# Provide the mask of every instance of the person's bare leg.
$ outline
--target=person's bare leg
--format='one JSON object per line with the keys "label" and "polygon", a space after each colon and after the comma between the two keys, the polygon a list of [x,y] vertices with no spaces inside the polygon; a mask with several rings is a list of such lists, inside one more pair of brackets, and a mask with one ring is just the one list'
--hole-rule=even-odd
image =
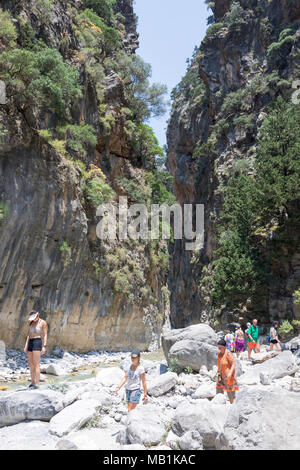
{"label": "person's bare leg", "polygon": [[258,342],[255,349],[255,352],[260,353],[261,352],[260,349],[260,345]]}
{"label": "person's bare leg", "polygon": [[279,343],[276,343],[276,347],[279,352],[282,352],[282,349]]}
{"label": "person's bare leg", "polygon": [[272,343],[270,343],[270,347],[269,352],[273,351],[274,344]]}
{"label": "person's bare leg", "polygon": [[250,361],[251,358],[251,354],[252,350],[248,345],[248,358]]}
{"label": "person's bare leg", "polygon": [[128,402],[128,412],[129,412],[136,408],[137,404],[138,403],[134,403]]}
{"label": "person's bare leg", "polygon": [[235,397],[235,393],[231,392],[227,392],[228,397],[231,404],[233,404]]}
{"label": "person's bare leg", "polygon": [[39,351],[33,351],[33,364],[35,372],[35,380],[34,385],[39,386],[40,374],[40,358],[41,352]]}
{"label": "person's bare leg", "polygon": [[35,370],[33,360],[33,354],[32,352],[28,352],[27,357],[28,355],[28,363],[30,371],[31,383],[32,384],[36,383],[35,382]]}

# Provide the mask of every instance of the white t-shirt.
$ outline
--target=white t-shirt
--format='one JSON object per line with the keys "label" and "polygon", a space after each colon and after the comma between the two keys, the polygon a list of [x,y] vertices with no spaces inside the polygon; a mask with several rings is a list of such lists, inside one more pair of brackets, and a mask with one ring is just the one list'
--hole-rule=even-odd
{"label": "white t-shirt", "polygon": [[143,366],[139,365],[135,370],[131,370],[131,365],[128,370],[128,377],[126,387],[127,390],[135,390],[140,388],[141,378],[141,374],[145,373],[145,370]]}

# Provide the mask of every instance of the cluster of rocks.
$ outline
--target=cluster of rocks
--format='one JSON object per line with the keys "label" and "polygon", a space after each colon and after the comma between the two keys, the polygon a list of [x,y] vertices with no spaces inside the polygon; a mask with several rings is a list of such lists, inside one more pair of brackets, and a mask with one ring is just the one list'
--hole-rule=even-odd
{"label": "cluster of rocks", "polygon": [[[59,347],[55,347],[51,352],[51,354],[41,356],[41,365],[40,369],[42,374],[46,374],[58,376],[63,376],[77,371],[83,367],[91,367],[98,364],[107,364],[111,362],[118,362],[124,359],[128,354],[121,352],[112,352],[92,351],[85,354],[65,351]],[[29,376],[28,361],[27,356],[23,351],[15,350],[6,350],[6,357],[3,357],[0,361],[0,382],[7,382]]]}
{"label": "cluster of rocks", "polygon": [[[214,336],[207,325],[196,325],[182,330],[165,333],[163,343],[168,358],[174,354],[176,342],[186,341],[185,347],[186,355],[181,354],[179,370],[175,372],[167,368],[166,361],[153,361],[142,359],[146,374],[149,399],[147,404],[140,402],[136,409],[128,414],[124,388],[117,395],[115,391],[124,376],[124,372],[130,363],[129,354],[125,354],[120,366],[103,368],[94,377],[76,382],[65,382],[60,390],[51,390],[44,384],[40,390],[10,392],[3,392],[0,399],[0,449],[93,449],[97,450],[138,449],[194,450],[213,449],[300,449],[300,423],[297,417],[300,410],[300,360],[289,351],[269,354],[264,345],[260,354],[253,354],[254,360],[237,361],[239,389],[234,404],[230,404],[227,395],[216,394],[216,363],[206,359],[215,353],[216,346],[208,343],[209,348],[202,347],[207,337]],[[195,372],[187,373],[185,367],[190,364],[189,341],[197,344],[192,368]],[[199,363],[194,363],[197,356]]]}

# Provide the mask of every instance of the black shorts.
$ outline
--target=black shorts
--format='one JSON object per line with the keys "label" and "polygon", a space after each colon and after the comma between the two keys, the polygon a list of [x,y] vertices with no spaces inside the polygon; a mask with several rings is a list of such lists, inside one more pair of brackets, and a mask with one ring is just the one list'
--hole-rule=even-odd
{"label": "black shorts", "polygon": [[36,351],[42,351],[42,339],[40,338],[32,338],[34,339],[30,339],[28,345],[28,350],[29,352]]}
{"label": "black shorts", "polygon": [[270,341],[272,344],[277,344],[278,342],[278,340],[274,339]]}

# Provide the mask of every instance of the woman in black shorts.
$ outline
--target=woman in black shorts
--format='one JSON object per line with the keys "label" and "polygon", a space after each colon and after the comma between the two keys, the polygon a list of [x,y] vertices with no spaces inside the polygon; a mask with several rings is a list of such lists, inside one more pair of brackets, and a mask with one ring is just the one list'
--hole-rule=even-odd
{"label": "woman in black shorts", "polygon": [[278,338],[278,330],[277,332],[278,326],[278,322],[274,320],[273,325],[270,330],[270,347],[269,351],[272,351],[275,344],[276,349],[281,352],[282,350],[281,345],[280,347],[280,342]]}
{"label": "woman in black shorts", "polygon": [[[31,383],[29,386],[30,389],[39,389],[40,371],[40,358],[41,354],[45,354],[46,350],[47,338],[47,325],[46,321],[41,319],[38,312],[34,311],[31,311],[29,316],[28,321],[30,325],[29,332],[27,337],[25,346],[24,351],[28,356],[28,360],[30,371],[31,379]],[[43,335],[43,342],[41,336],[41,335]]]}

